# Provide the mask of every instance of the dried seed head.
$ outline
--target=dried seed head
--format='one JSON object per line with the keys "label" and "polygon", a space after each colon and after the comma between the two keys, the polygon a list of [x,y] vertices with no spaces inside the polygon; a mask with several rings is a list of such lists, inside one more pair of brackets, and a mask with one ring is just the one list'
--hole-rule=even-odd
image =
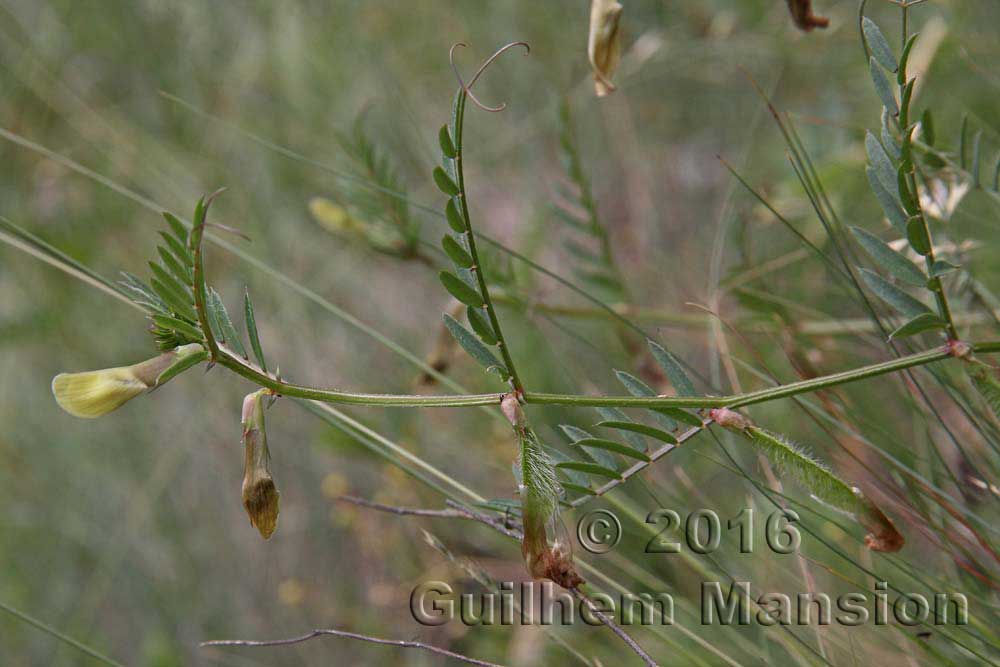
{"label": "dried seed head", "polygon": [[591,6],[588,48],[588,56],[592,67],[597,97],[603,97],[616,90],[611,80],[617,68],[620,56],[621,41],[619,21],[624,6],[614,0],[592,0]]}
{"label": "dried seed head", "polygon": [[67,412],[80,418],[95,418],[113,411],[131,399],[162,384],[175,374],[166,372],[190,361],[203,349],[198,343],[182,346],[139,364],[80,373],[62,373],[55,376],[52,382],[52,391],[57,403]]}
{"label": "dried seed head", "polygon": [[279,494],[268,468],[269,458],[264,419],[264,399],[267,393],[264,389],[245,396],[242,415],[245,458],[244,477],[242,485],[242,500],[252,525],[257,528],[264,539],[268,539],[273,533],[276,527],[279,511]]}
{"label": "dried seed head", "polygon": [[859,490],[858,496],[863,499],[867,508],[859,514],[858,519],[862,526],[870,532],[864,538],[865,546],[871,550],[882,552],[898,552],[905,544],[905,539],[892,522],[883,512],[862,495]]}

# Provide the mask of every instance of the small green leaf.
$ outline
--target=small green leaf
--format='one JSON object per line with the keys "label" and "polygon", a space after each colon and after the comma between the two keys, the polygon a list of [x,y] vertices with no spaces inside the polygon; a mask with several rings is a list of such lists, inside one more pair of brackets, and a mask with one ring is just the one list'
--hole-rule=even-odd
{"label": "small green leaf", "polygon": [[897,173],[897,178],[898,190],[904,210],[911,216],[917,215],[920,211],[919,204],[910,189],[908,181],[908,175],[901,165]]}
{"label": "small green leaf", "polygon": [[921,117],[921,127],[925,143],[929,146],[933,146],[936,138],[932,113],[928,107],[923,113]]}
{"label": "small green leaf", "polygon": [[164,211],[162,214],[170,227],[176,239],[186,246],[188,242],[189,233],[187,227],[177,218],[171,213]]}
{"label": "small green leaf", "polygon": [[891,160],[878,140],[871,132],[867,132],[865,140],[866,149],[870,163],[878,180],[886,192],[892,196],[893,200],[899,203],[897,167]]}
{"label": "small green leaf", "polygon": [[465,223],[459,210],[456,199],[452,198],[448,202],[446,206],[446,219],[451,228],[457,233],[466,233]]}
{"label": "small green leaf", "polygon": [[980,188],[981,147],[982,129],[976,133],[973,142],[973,148],[971,172],[973,184],[973,187]]}
{"label": "small green leaf", "polygon": [[900,104],[899,123],[901,128],[909,128],[909,112],[911,100],[915,85],[915,79],[911,79],[903,88],[900,99]]}
{"label": "small green leaf", "polygon": [[193,271],[193,258],[185,243],[183,243],[172,234],[160,230],[159,234],[164,240],[173,256],[181,263],[181,265],[188,269],[188,275],[192,275]]}
{"label": "small green leaf", "polygon": [[[634,423],[634,420],[629,417],[625,412],[617,408],[599,407],[595,409],[602,421],[612,421],[626,423]],[[625,439],[632,447],[641,451],[646,451],[648,447],[645,438],[641,435],[631,431],[623,430],[622,435]]]}
{"label": "small green leaf", "polygon": [[923,256],[927,256],[931,250],[931,244],[923,217],[919,215],[917,215],[910,218],[907,222],[906,231],[907,239],[914,251]]}
{"label": "small green leaf", "polygon": [[572,470],[586,473],[592,475],[604,477],[611,479],[622,479],[618,472],[594,463],[574,461],[563,462],[557,463],[555,467],[558,469]]}
{"label": "small green leaf", "polygon": [[459,301],[464,304],[471,307],[476,308],[482,307],[484,303],[483,299],[479,292],[468,285],[467,283],[448,271],[441,271],[439,274],[439,279],[448,292]]}
{"label": "small green leaf", "polygon": [[610,428],[641,434],[669,444],[676,444],[678,441],[676,437],[670,433],[666,431],[640,423],[628,421],[602,421],[595,425],[599,427]]}
{"label": "small green leaf", "polygon": [[878,177],[873,167],[867,167],[866,171],[871,189],[890,223],[902,231],[906,229],[907,215],[902,211],[901,206],[897,199],[885,189]]}
{"label": "small green leaf", "polygon": [[934,278],[942,276],[961,268],[961,267],[945,260],[935,260],[930,268],[929,274],[931,278]]}
{"label": "small green leaf", "polygon": [[860,268],[862,278],[868,287],[880,298],[904,316],[912,319],[922,314],[931,312],[923,303],[896,287],[874,272]]}
{"label": "small green leaf", "polygon": [[191,280],[191,276],[188,270],[180,264],[174,256],[167,249],[162,246],[157,246],[157,252],[163,264],[178,281],[184,285],[188,285]]}
{"label": "small green leaf", "polygon": [[267,367],[265,358],[263,354],[256,323],[254,310],[248,289],[245,289],[244,308],[245,322],[251,347],[263,373],[267,373]]}
{"label": "small green leaf", "polygon": [[441,150],[445,157],[453,159],[458,155],[451,137],[450,131],[447,125],[443,125],[439,131],[439,143]]}
{"label": "small green leaf", "polygon": [[459,188],[452,178],[440,167],[436,167],[433,171],[433,178],[438,188],[446,195],[453,197],[459,194]]}
{"label": "small green leaf", "polygon": [[883,70],[879,67],[874,58],[872,58],[870,64],[870,73],[876,92],[880,99],[885,109],[894,116],[899,115],[899,107],[892,90],[891,85]]}
{"label": "small green leaf", "polygon": [[448,314],[444,314],[443,319],[446,327],[463,349],[487,370],[496,370],[500,375],[502,379],[506,380],[509,374],[505,367],[479,339]]}
{"label": "small green leaf", "polygon": [[[164,283],[158,276],[154,276],[150,281],[152,289],[171,311],[177,315],[193,321],[197,319],[195,311],[190,295],[178,290],[176,282]],[[168,275],[161,268],[160,270],[163,275]]]}
{"label": "small green leaf", "polygon": [[862,28],[865,39],[868,44],[875,59],[888,71],[895,73],[898,68],[893,52],[881,30],[871,19],[865,16],[862,20]]}
{"label": "small green leaf", "polygon": [[[591,459],[598,464],[612,470],[619,470],[619,464],[617,460],[608,450],[598,447],[586,448],[584,450]],[[575,445],[579,441],[593,439],[593,435],[582,429],[568,424],[561,424],[559,428],[571,443]],[[638,450],[643,451],[644,447]]]}
{"label": "small green leaf", "polygon": [[483,309],[473,308],[467,308],[467,318],[473,330],[482,340],[486,344],[492,346],[497,344],[498,340],[485,312]]}
{"label": "small green leaf", "polygon": [[851,231],[862,246],[875,261],[878,266],[886,270],[898,279],[915,286],[922,287],[926,286],[927,276],[907,258],[894,250],[874,235],[858,227],[851,227]]}
{"label": "small green leaf", "polygon": [[651,340],[647,340],[647,344],[655,360],[664,372],[679,396],[698,396],[690,379],[677,360],[671,353],[662,346]]}
{"label": "small green leaf", "polygon": [[168,308],[165,302],[157,295],[155,291],[136,276],[127,272],[121,271],[123,279],[118,283],[130,293],[133,301],[140,305],[146,306],[152,310],[166,312]]}
{"label": "small green leaf", "polygon": [[889,118],[888,113],[883,112],[883,119],[881,133],[881,141],[889,156],[892,160],[898,162],[902,157],[900,148],[892,134],[889,125]]}
{"label": "small green leaf", "polygon": [[[656,393],[643,381],[628,373],[620,370],[615,370],[614,372],[617,378],[631,395],[638,397],[655,397]],[[675,429],[677,425],[671,417],[665,414],[664,410],[653,410],[657,419],[666,429],[671,430]]]}
{"label": "small green leaf", "polygon": [[247,358],[246,352],[242,344],[241,338],[238,334],[219,294],[213,287],[208,290],[206,307],[217,324],[219,328],[219,332],[224,343],[241,356]]}
{"label": "small green leaf", "polygon": [[900,59],[900,63],[897,72],[897,83],[902,86],[907,80],[906,74],[909,57],[918,35],[915,33],[909,37],[905,45]]}
{"label": "small green leaf", "polygon": [[174,331],[193,341],[200,341],[204,339],[203,333],[194,325],[179,319],[169,316],[161,314],[154,314],[152,317],[153,322],[161,328]]}
{"label": "small green leaf", "polygon": [[889,340],[897,339],[915,335],[929,330],[945,328],[948,324],[936,314],[928,312],[929,313],[923,313],[909,320],[890,334]]}
{"label": "small green leaf", "polygon": [[614,441],[601,438],[586,438],[575,441],[572,445],[576,446],[594,448],[616,453],[639,460],[649,462],[651,458],[643,452],[621,443]]}
{"label": "small green leaf", "polygon": [[449,235],[445,235],[441,240],[442,247],[450,259],[460,268],[469,268],[473,266],[473,258],[465,248],[453,237]]}

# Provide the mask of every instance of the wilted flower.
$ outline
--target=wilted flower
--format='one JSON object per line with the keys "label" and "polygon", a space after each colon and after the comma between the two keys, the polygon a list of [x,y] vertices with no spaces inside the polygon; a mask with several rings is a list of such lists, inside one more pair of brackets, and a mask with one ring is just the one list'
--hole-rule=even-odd
{"label": "wilted flower", "polygon": [[257,528],[264,539],[268,539],[273,533],[276,527],[279,511],[279,495],[268,467],[270,458],[267,443],[264,419],[264,399],[267,395],[267,390],[262,389],[245,397],[242,410],[243,440],[245,455],[244,477],[242,485],[242,500],[252,525]]}
{"label": "wilted flower", "polygon": [[588,56],[593,69],[596,95],[601,98],[617,89],[611,82],[611,79],[618,65],[620,54],[620,37],[619,20],[623,9],[622,5],[614,0],[592,0],[588,46]]}
{"label": "wilted flower", "polygon": [[52,392],[58,404],[67,412],[75,416],[85,418],[95,418],[111,412],[139,394],[160,386],[179,372],[203,359],[204,351],[201,345],[196,343],[178,347],[149,360],[134,365],[80,373],[60,373],[52,380]]}

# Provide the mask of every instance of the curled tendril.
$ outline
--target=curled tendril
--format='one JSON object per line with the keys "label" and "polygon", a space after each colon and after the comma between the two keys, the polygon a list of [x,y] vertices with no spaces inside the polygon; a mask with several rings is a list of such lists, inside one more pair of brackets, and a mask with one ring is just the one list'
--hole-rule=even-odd
{"label": "curled tendril", "polygon": [[525,47],[525,55],[530,54],[530,45],[523,41],[507,43],[485,60],[468,84],[465,83],[454,61],[454,52],[459,47],[467,47],[465,43],[460,42],[453,44],[449,52],[449,61],[461,88],[471,101],[479,108],[489,112],[501,112],[507,107],[505,102],[496,107],[492,107],[485,105],[476,98],[471,89],[489,66],[501,55],[514,47],[521,46]]}

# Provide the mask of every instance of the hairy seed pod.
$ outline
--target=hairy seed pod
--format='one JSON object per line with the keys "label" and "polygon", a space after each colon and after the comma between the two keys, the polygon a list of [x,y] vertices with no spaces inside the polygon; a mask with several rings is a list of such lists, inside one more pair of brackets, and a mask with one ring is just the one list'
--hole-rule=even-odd
{"label": "hairy seed pod", "polygon": [[749,419],[728,408],[712,409],[708,416],[719,425],[742,434],[774,465],[785,474],[794,477],[799,484],[807,490],[814,499],[838,511],[849,515],[868,531],[864,539],[865,545],[871,550],[885,552],[899,551],[905,543],[905,539],[892,522],[879,508],[856,487],[850,485],[806,451],[781,436],[754,425]]}
{"label": "hairy seed pod", "polygon": [[182,370],[205,358],[201,344],[190,344],[179,347],[148,360],[131,366],[111,368],[79,373],[62,373],[55,376],[52,382],[52,392],[59,406],[72,415],[83,418],[95,418],[111,412],[135,397],[164,383]]}
{"label": "hairy seed pod", "polygon": [[242,486],[242,502],[252,525],[257,528],[263,538],[268,539],[275,530],[279,513],[279,494],[268,467],[270,459],[266,436],[264,416],[264,401],[268,391],[263,389],[246,396],[244,400],[242,419],[245,456],[244,475]]}

